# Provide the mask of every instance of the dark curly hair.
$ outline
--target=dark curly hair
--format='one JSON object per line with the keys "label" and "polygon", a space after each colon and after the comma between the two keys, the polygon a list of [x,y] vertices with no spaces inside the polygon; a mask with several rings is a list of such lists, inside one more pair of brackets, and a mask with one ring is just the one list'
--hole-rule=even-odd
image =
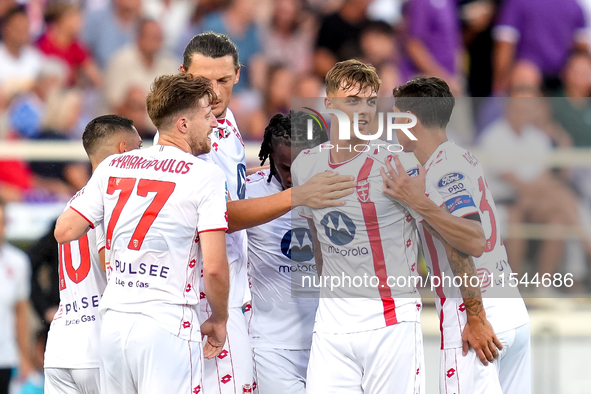
{"label": "dark curly hair", "polygon": [[[328,140],[328,135],[326,130],[313,118],[308,113],[301,111],[290,111],[289,116],[279,113],[273,116],[265,129],[264,136],[259,153],[259,158],[262,166],[269,158],[270,166],[270,174],[268,179],[268,183],[276,173],[272,155],[274,146],[281,144],[298,149],[310,148],[318,145]],[[308,120],[312,120],[312,139],[307,139]]]}

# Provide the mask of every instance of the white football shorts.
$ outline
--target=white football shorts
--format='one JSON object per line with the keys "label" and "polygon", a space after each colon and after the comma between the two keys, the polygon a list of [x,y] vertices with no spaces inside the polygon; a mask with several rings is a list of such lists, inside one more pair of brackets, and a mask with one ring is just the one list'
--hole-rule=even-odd
{"label": "white football shorts", "polygon": [[306,376],[310,353],[310,349],[297,350],[270,348],[259,347],[253,349],[255,388],[254,393],[263,394],[306,394]]}
{"label": "white football shorts", "polygon": [[529,323],[520,327],[496,334],[503,346],[498,358],[487,366],[482,364],[472,348],[464,358],[462,354],[462,348],[454,348],[441,350],[440,370],[440,394],[464,393],[483,394],[531,394],[531,362],[530,339],[530,327]]}
{"label": "white football shorts", "polygon": [[423,394],[425,385],[423,343],[420,324],[416,322],[401,322],[384,328],[354,333],[338,334],[315,332],[313,337],[310,360],[307,375],[307,394]]}
{"label": "white football shorts", "polygon": [[200,341],[189,341],[181,339],[157,325],[152,318],[138,313],[123,313],[107,309],[103,316],[100,337],[101,394],[132,393],[200,393],[202,388],[202,349]]}
{"label": "white football shorts", "polygon": [[45,375],[44,390],[44,394],[100,394],[100,379],[99,368],[76,369],[56,368],[44,368]]}

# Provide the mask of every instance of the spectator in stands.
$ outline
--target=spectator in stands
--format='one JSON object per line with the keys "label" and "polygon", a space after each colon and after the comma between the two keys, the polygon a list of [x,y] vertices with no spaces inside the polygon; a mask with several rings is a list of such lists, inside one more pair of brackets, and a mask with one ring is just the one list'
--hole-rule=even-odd
{"label": "spectator in stands", "polygon": [[143,18],[138,25],[137,41],[127,45],[114,54],[109,62],[105,77],[104,94],[108,108],[108,112],[111,112],[122,103],[128,90],[132,86],[140,86],[147,92],[156,77],[165,74],[174,74],[178,68],[178,63],[161,53],[163,38],[162,29],[157,21]]}
{"label": "spectator in stands", "polygon": [[[0,1],[0,20],[2,20],[7,13],[19,4],[17,2],[16,0],[6,0],[4,1]],[[0,28],[0,42],[2,39],[2,33]]]}
{"label": "spectator in stands", "polygon": [[313,41],[316,35],[317,26],[314,17],[303,10],[303,0],[276,0],[274,4],[271,20],[262,30],[262,38],[264,55],[268,63],[281,65],[298,74],[303,74],[311,71],[312,59]]}
{"label": "spectator in stands", "polygon": [[48,59],[42,65],[31,91],[16,98],[13,102],[9,110],[10,116],[10,126],[16,133],[18,137],[34,139],[39,138],[41,131],[41,124],[45,114],[47,100],[51,94],[58,92],[64,88],[68,72],[64,62]]}
{"label": "spectator in stands", "polygon": [[94,11],[88,14],[85,23],[83,34],[83,40],[90,49],[99,67],[103,70],[107,65],[109,60],[115,52],[134,40],[141,14],[141,0],[113,0],[112,5],[106,8]]}
{"label": "spectator in stands", "polygon": [[157,21],[162,28],[164,37],[163,48],[164,52],[171,54],[175,51],[177,43],[188,26],[194,9],[197,3],[201,3],[201,1],[189,0],[144,0],[142,4],[144,16]]}
{"label": "spectator in stands", "polygon": [[[575,194],[561,177],[550,171],[545,162],[554,145],[566,144],[567,140],[561,137],[560,129],[554,126],[549,116],[550,111],[543,98],[538,97],[539,89],[521,85],[513,88],[502,117],[484,130],[481,137],[480,146],[482,150],[497,158],[494,166],[488,166],[489,172],[488,180],[495,202],[508,206],[508,224],[528,222],[551,225],[580,226],[577,206],[578,200]],[[542,240],[536,260],[538,264],[537,271],[540,275],[557,273],[564,251],[565,241],[557,239]],[[509,261],[515,272],[524,273],[522,265],[525,258],[527,243],[525,239],[509,238],[506,242]]]}
{"label": "spectator in stands", "polygon": [[586,52],[580,52],[574,54],[570,57],[562,74],[563,89],[558,92],[558,98],[552,100],[554,111],[554,117],[571,136],[573,140],[573,145],[577,147],[591,147],[591,101],[589,97],[591,93],[591,56]]}
{"label": "spectator in stands", "polygon": [[360,42],[361,32],[368,22],[367,15],[367,8],[370,2],[369,0],[344,0],[343,4],[337,12],[324,17],[321,23],[316,43],[316,48],[314,54],[314,71],[319,77],[323,78],[336,62],[344,60],[360,55]]}
{"label": "spectator in stands", "polygon": [[25,253],[4,241],[6,218],[6,210],[4,202],[0,200],[0,317],[0,365],[0,393],[8,393],[12,369],[20,366],[19,373],[24,378],[34,370],[30,360],[31,352],[29,327],[28,323],[29,313],[29,306],[28,301],[30,285],[30,263]]}
{"label": "spectator in stands", "polygon": [[289,114],[294,90],[294,86],[296,78],[295,74],[288,68],[281,66],[272,66],[269,71],[269,83],[265,86],[263,107],[247,118],[244,113],[243,118],[250,119],[249,125],[246,136],[243,138],[258,140],[262,138],[265,128],[272,116],[278,113]]}
{"label": "spectator in stands", "polygon": [[87,77],[94,86],[100,86],[102,82],[102,76],[95,63],[85,47],[77,40],[82,26],[82,17],[77,5],[60,1],[49,5],[46,11],[45,18],[47,29],[45,33],[37,42],[37,46],[43,53],[49,57],[54,57],[60,59],[69,67],[68,84],[72,86],[79,82],[82,76]]}
{"label": "spectator in stands", "polygon": [[309,98],[322,97],[325,95],[325,90],[323,86],[323,82],[318,76],[311,74],[306,75],[298,77],[294,91],[293,97],[305,97]]}
{"label": "spectator in stands", "polygon": [[461,88],[460,71],[458,65],[461,46],[460,24],[456,0],[409,0],[403,7],[406,61],[405,59],[403,70],[403,79],[407,79],[416,74],[421,74],[440,77],[446,81],[455,96],[461,95]]}
{"label": "spectator in stands", "polygon": [[391,26],[382,21],[371,22],[363,29],[360,40],[361,49],[363,62],[373,65],[377,69],[381,82],[380,89],[378,93],[378,97],[391,97],[393,89],[401,84],[401,80],[398,65],[398,55],[396,42],[394,32]]}
{"label": "spectator in stands", "polygon": [[143,87],[134,85],[128,87],[124,98],[120,104],[115,108],[114,113],[128,118],[134,120],[134,125],[142,139],[152,140],[157,130],[150,119],[146,117],[147,112],[146,101],[147,90]]}
{"label": "spectator in stands", "polygon": [[559,74],[564,67],[569,55],[573,50],[588,51],[585,29],[586,25],[582,9],[576,0],[505,0],[502,4],[497,22],[493,32],[495,41],[493,57],[493,92],[498,93],[505,92],[508,87],[508,79],[515,61],[523,59],[531,61],[540,68],[544,76],[546,89],[557,89]]}
{"label": "spectator in stands", "polygon": [[231,0],[229,5],[225,10],[207,15],[202,22],[203,31],[211,31],[228,35],[236,45],[240,56],[240,61],[246,66],[241,70],[239,82],[234,87],[234,92],[238,95],[248,89],[254,89],[262,91],[265,85],[266,63],[261,52],[260,41],[260,32],[253,19],[256,8],[254,0]]}
{"label": "spectator in stands", "polygon": [[31,88],[42,64],[42,56],[36,49],[30,46],[29,29],[29,19],[23,7],[16,7],[9,10],[0,21],[1,33],[3,39],[0,43],[0,86],[5,95],[9,98],[16,94],[26,91]]}
{"label": "spectator in stands", "polygon": [[203,21],[207,15],[221,10],[223,7],[226,0],[199,0],[189,20],[189,25],[180,35],[174,49],[175,55],[180,58],[182,58],[186,45],[194,36],[204,32],[202,26]]}
{"label": "spectator in stands", "polygon": [[[591,58],[588,53],[580,52],[571,55],[562,74],[563,90],[557,93],[559,97],[552,99],[554,119],[566,130],[572,139],[573,146],[579,148],[591,148],[591,101],[589,97],[591,93]],[[581,196],[586,200],[589,207],[591,202],[591,170],[587,168],[573,168],[571,176],[572,182]]]}
{"label": "spectator in stands", "polygon": [[[36,177],[36,184],[40,187],[47,190],[51,193],[50,198],[56,200],[67,200],[87,183],[90,177],[90,170],[86,162],[61,162],[33,161],[29,164]],[[38,138],[42,140],[68,140],[70,134],[74,131],[79,121],[82,99],[82,93],[72,89],[54,93],[48,98],[47,106],[42,123],[42,131]]]}

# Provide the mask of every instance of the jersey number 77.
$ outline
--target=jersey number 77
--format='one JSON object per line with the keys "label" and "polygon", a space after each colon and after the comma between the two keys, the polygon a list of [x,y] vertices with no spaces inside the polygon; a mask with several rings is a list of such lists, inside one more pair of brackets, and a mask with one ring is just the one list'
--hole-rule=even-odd
{"label": "jersey number 77", "polygon": [[[147,197],[149,192],[157,193],[139,221],[128,245],[128,249],[135,250],[139,250],[148,231],[164,205],[175,189],[176,184],[172,182],[142,179],[140,178],[136,192],[139,197]],[[131,195],[137,181],[137,178],[122,178],[110,177],[108,185],[107,193],[111,195],[115,193],[116,190],[120,190],[119,197],[114,209],[106,231],[106,248],[110,249],[114,229],[124,207]]]}

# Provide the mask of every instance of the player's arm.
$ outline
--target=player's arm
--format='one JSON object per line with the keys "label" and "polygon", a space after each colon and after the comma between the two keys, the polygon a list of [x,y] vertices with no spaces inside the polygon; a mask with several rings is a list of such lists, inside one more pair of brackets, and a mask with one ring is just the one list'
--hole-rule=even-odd
{"label": "player's arm", "polygon": [[99,257],[101,268],[105,273],[106,271],[106,263],[105,252],[105,248],[101,248],[99,251]]}
{"label": "player's arm", "polygon": [[203,259],[203,277],[205,292],[207,295],[207,299],[212,312],[210,317],[202,324],[201,329],[202,334],[208,337],[203,349],[204,357],[210,359],[216,357],[221,352],[226,339],[226,323],[228,319],[229,270],[226,252],[226,244],[225,231],[221,230],[215,231],[207,231],[198,233],[201,246]]}
{"label": "player's arm", "polygon": [[302,206],[307,206],[311,208],[318,208],[342,206],[346,203],[338,199],[353,193],[355,185],[352,176],[339,175],[335,172],[325,172],[316,175],[301,186],[295,186],[289,189],[271,196],[233,201],[228,201],[227,207],[228,211],[228,232],[233,232],[263,224],[275,219],[290,211],[293,207]]}
{"label": "player's arm", "polygon": [[20,360],[21,376],[25,376],[34,371],[30,358],[31,353],[29,323],[29,308],[28,299],[18,301],[15,305],[15,311],[16,337],[20,355]]}
{"label": "player's arm", "polygon": [[411,208],[423,217],[425,221],[429,223],[452,247],[468,255],[479,257],[484,253],[486,240],[478,215],[468,218],[457,217],[438,206],[425,195],[425,169],[419,165],[419,175],[411,178],[406,172],[399,159],[395,155],[394,159],[397,172],[387,160],[386,165],[390,178],[382,168],[381,173],[384,180],[384,193],[394,198],[403,204]]}
{"label": "player's arm", "polygon": [[497,358],[499,354],[497,350],[503,347],[486,317],[486,314],[481,295],[480,281],[478,279],[478,275],[472,257],[455,249],[440,236],[428,223],[424,223],[425,228],[434,236],[440,240],[445,247],[448,260],[454,276],[463,278],[460,289],[464,303],[467,318],[467,322],[462,333],[463,349],[463,355],[466,355],[470,346],[474,349],[481,362],[485,365]]}
{"label": "player's arm", "polygon": [[70,207],[66,211],[61,214],[57,221],[54,233],[56,241],[61,244],[67,243],[81,238],[92,226],[89,221],[76,211]]}
{"label": "player's arm", "polygon": [[262,166],[250,168],[246,169],[246,175],[249,176],[256,173],[270,168],[269,164],[265,166]]}
{"label": "player's arm", "polygon": [[314,250],[314,254],[317,271],[319,278],[322,274],[323,262],[321,247],[320,243],[318,239],[317,232],[313,219],[307,219],[310,231],[312,238]]}

